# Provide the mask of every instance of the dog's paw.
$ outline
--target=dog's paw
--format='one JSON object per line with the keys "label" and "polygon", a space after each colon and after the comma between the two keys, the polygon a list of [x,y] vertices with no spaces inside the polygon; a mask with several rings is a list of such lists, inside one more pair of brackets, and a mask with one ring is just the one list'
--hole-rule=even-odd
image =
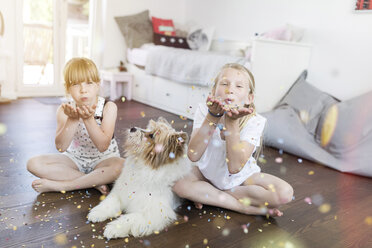
{"label": "dog's paw", "polygon": [[127,229],[123,227],[122,228],[121,224],[117,223],[114,222],[108,223],[105,228],[104,233],[104,237],[108,238],[106,239],[121,238],[128,237],[129,235],[127,231],[124,231]]}
{"label": "dog's paw", "polygon": [[90,212],[87,217],[89,221],[94,222],[92,223],[101,222],[107,219],[106,214],[102,211],[98,211],[98,210],[93,208]]}

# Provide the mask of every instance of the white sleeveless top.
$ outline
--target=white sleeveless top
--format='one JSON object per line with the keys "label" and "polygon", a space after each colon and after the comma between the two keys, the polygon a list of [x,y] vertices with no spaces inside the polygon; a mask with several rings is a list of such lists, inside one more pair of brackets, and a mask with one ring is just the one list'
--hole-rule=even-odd
{"label": "white sleeveless top", "polygon": [[[74,136],[70,145],[66,151],[70,156],[72,155],[75,159],[79,160],[80,164],[84,167],[89,166],[93,161],[97,160],[101,160],[107,157],[112,157],[114,153],[115,155],[120,156],[120,155],[117,143],[114,137],[112,139],[108,149],[103,152],[101,152],[98,150],[89,136],[88,132],[82,120],[79,120],[78,128],[74,135]],[[98,125],[101,125],[103,115],[103,111],[105,103],[105,99],[99,96],[96,109],[94,117]]]}
{"label": "white sleeveless top", "polygon": [[[249,177],[253,174],[261,171],[260,167],[257,164],[255,159],[252,155],[241,170],[241,171],[235,174],[229,174],[228,167],[226,160],[226,144],[225,140],[222,140],[220,134],[220,130],[217,126],[206,149],[200,160],[196,163],[204,177],[208,179],[213,185],[221,190],[227,190],[240,185]],[[255,146],[254,150],[255,152],[257,146],[260,146],[260,142],[267,119],[257,113],[256,115],[250,118],[245,126],[240,133],[240,140],[249,142]],[[193,130],[201,127],[202,123],[203,123],[208,112],[208,109],[205,103],[200,103],[194,117]]]}

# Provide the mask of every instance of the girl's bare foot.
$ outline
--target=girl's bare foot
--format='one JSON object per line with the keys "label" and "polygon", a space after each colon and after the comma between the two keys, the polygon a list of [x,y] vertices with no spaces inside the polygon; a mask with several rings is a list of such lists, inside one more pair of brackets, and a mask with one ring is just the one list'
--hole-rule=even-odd
{"label": "girl's bare foot", "polygon": [[59,182],[46,179],[37,179],[32,182],[32,186],[35,191],[39,193],[48,192],[53,192],[60,191],[59,186],[60,188]]}
{"label": "girl's bare foot", "polygon": [[195,208],[200,209],[204,208],[203,207],[203,204],[196,202],[194,202]]}
{"label": "girl's bare foot", "polygon": [[99,185],[101,186],[97,186],[94,188],[101,192],[102,195],[108,195],[109,193],[109,189],[108,185]]}

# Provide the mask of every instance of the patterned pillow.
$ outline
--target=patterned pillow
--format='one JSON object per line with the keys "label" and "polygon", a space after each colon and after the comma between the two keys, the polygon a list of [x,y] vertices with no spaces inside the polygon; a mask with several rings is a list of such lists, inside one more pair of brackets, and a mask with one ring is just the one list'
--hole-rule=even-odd
{"label": "patterned pillow", "polygon": [[186,38],[182,37],[174,36],[170,36],[159,34],[158,34],[154,32],[154,42],[156,45],[160,45],[173,47],[178,48],[190,49],[190,48],[187,42]]}
{"label": "patterned pillow", "polygon": [[192,50],[204,51],[208,51],[210,47],[212,40],[214,31],[214,27],[207,28],[193,27],[189,32],[187,37],[187,41],[189,45]]}
{"label": "patterned pillow", "polygon": [[151,22],[149,18],[149,11],[147,10],[140,13],[132,15],[119,17],[115,17],[115,20],[119,26],[120,30],[124,37],[128,48],[137,48],[141,47],[144,43],[151,43],[153,40],[153,30]]}

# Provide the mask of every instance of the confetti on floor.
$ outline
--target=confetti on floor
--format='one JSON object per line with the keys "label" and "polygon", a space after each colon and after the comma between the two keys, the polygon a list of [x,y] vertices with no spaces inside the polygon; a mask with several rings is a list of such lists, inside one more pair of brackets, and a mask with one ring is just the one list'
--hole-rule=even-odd
{"label": "confetti on floor", "polygon": [[328,213],[330,211],[331,207],[331,205],[327,203],[320,205],[318,209],[320,212],[324,214],[324,213]]}

